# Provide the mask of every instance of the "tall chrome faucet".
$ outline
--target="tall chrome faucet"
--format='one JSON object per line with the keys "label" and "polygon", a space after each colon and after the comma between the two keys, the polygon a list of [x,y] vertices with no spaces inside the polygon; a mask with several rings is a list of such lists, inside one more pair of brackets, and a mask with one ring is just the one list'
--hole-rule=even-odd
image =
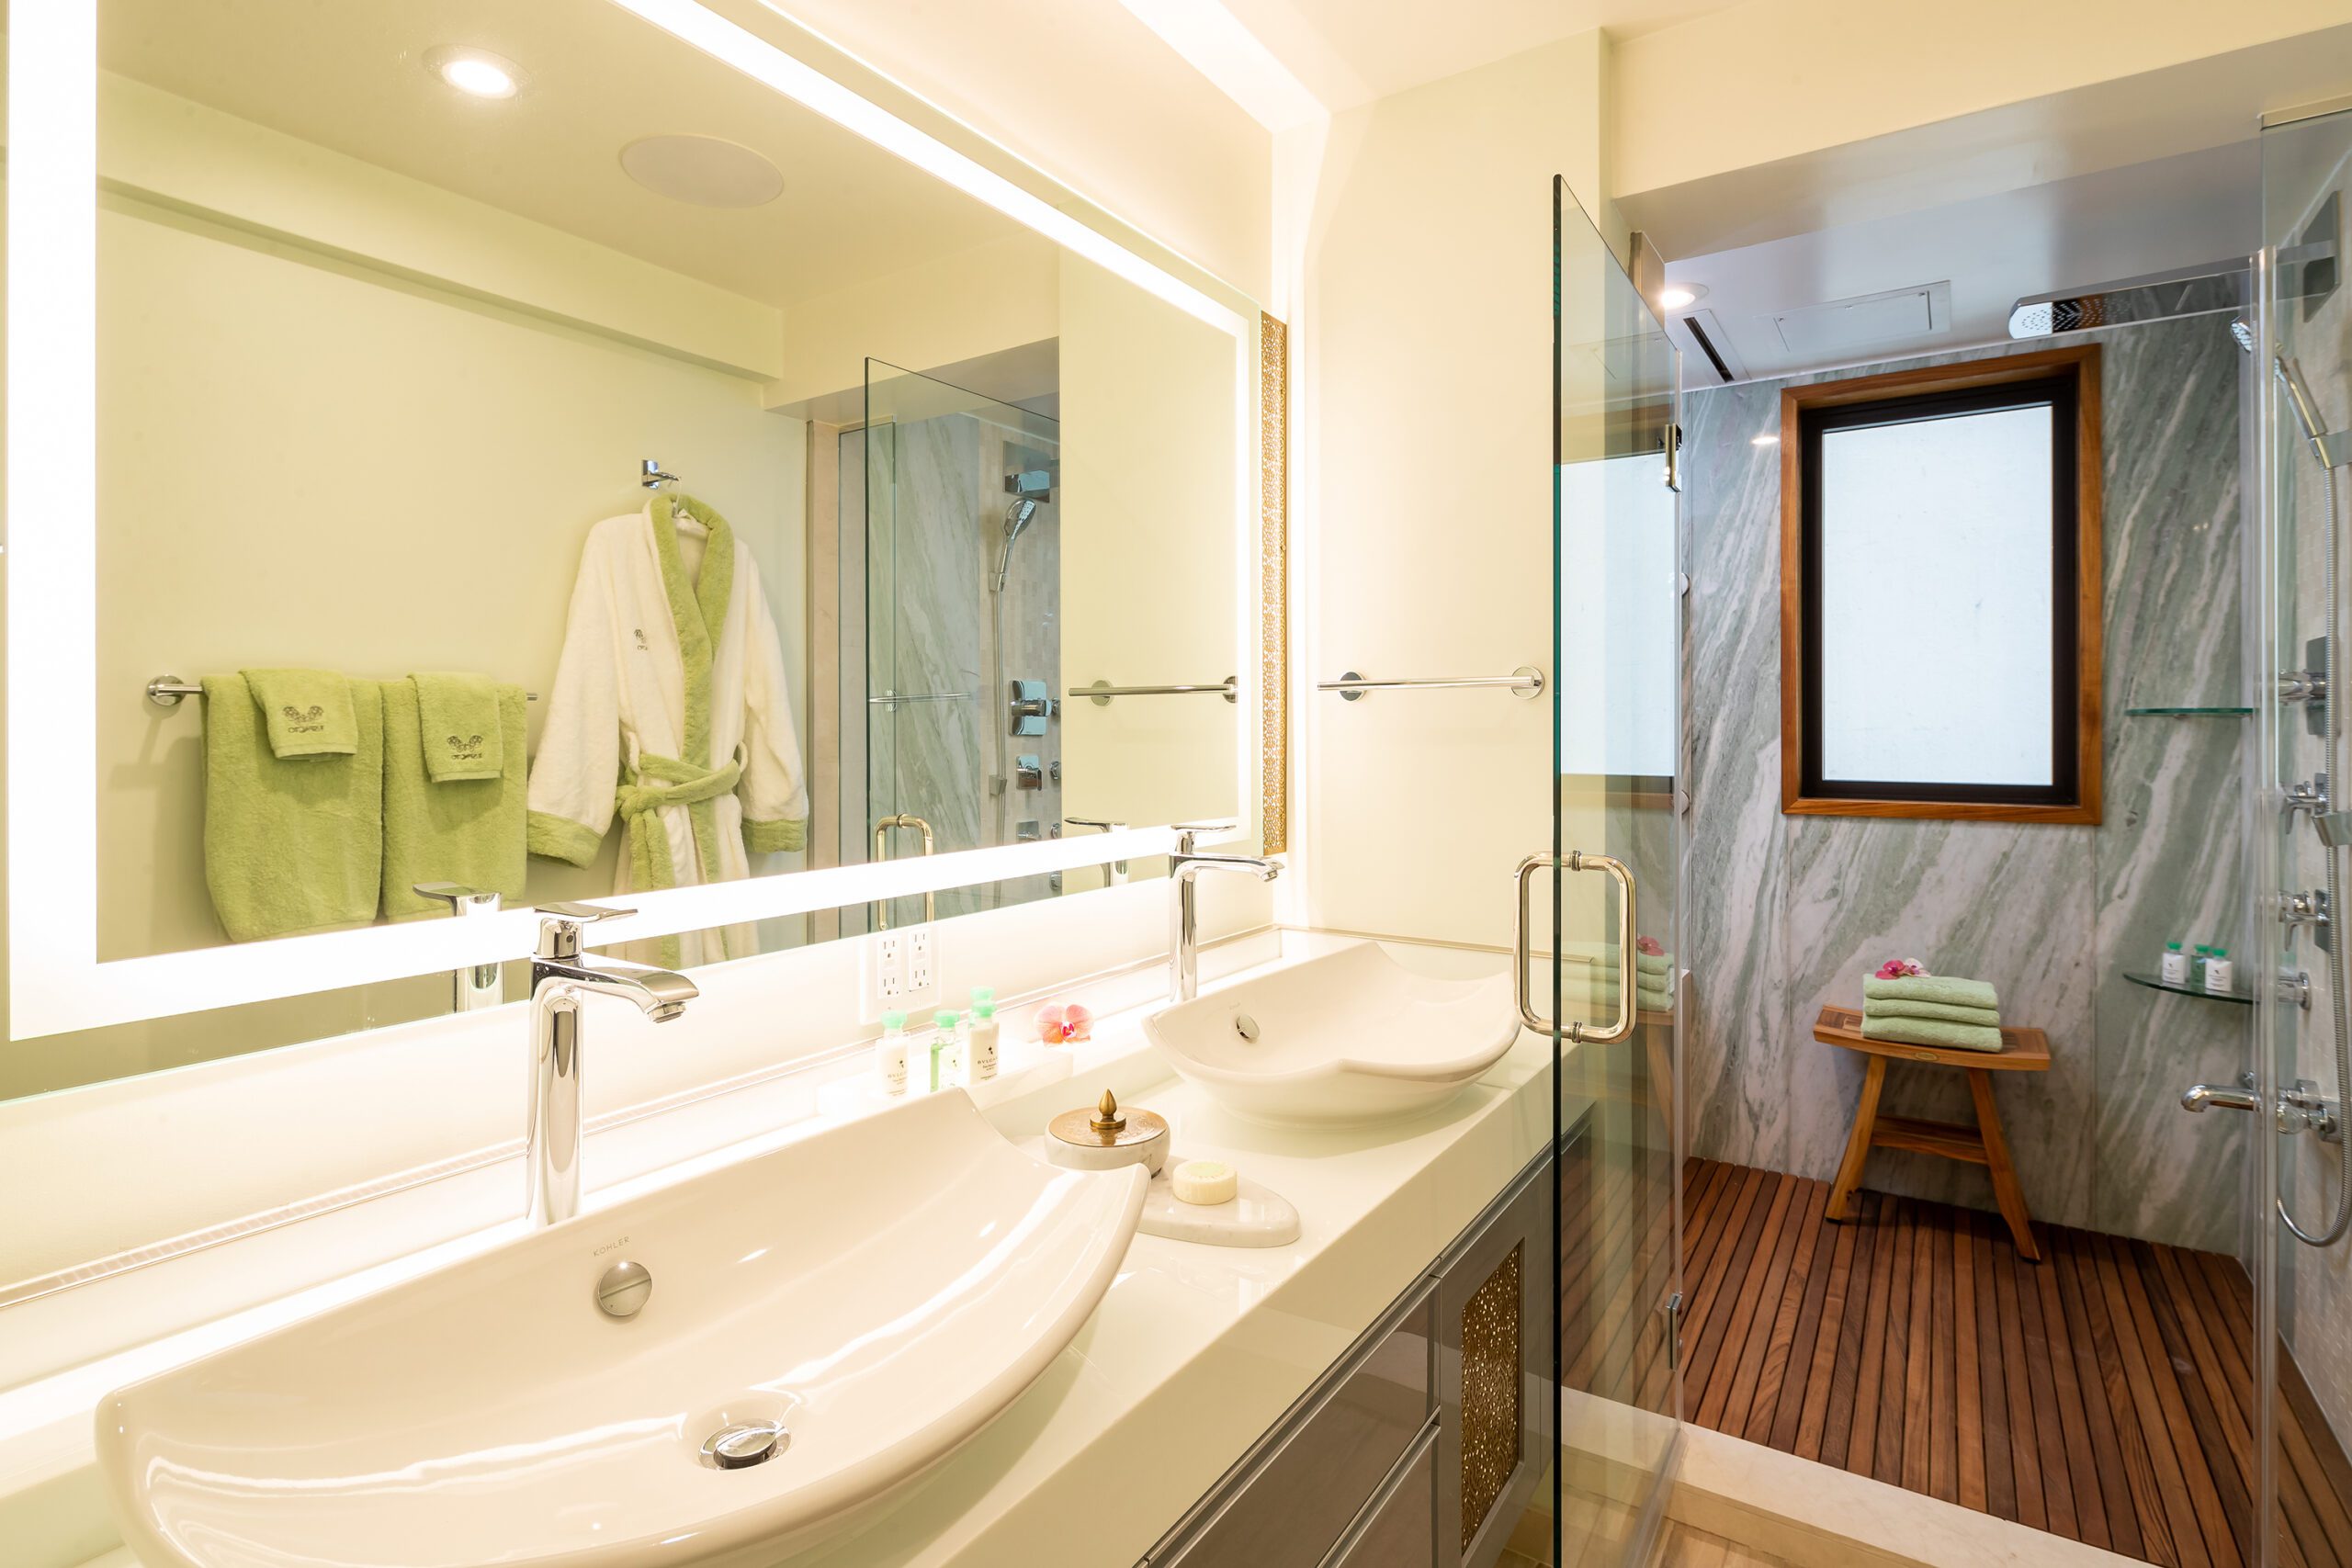
{"label": "tall chrome faucet", "polygon": [[673,1021],[699,992],[695,983],[673,972],[619,960],[592,959],[582,955],[582,928],[594,921],[635,913],[628,908],[569,903],[541,905],[540,936],[530,971],[533,1058],[526,1155],[528,1176],[526,1214],[533,1226],[557,1224],[574,1216],[579,1205],[583,1122],[581,1090],[581,1004],[583,992],[628,998],[656,1022]]}
{"label": "tall chrome faucet", "polygon": [[1264,883],[1277,878],[1281,869],[1279,863],[1261,857],[1196,854],[1196,835],[1204,831],[1225,830],[1233,823],[1176,824],[1180,838],[1169,869],[1171,890],[1170,915],[1170,997],[1171,1003],[1193,1000],[1197,993],[1197,915],[1195,880],[1204,871],[1225,870],[1250,874]]}

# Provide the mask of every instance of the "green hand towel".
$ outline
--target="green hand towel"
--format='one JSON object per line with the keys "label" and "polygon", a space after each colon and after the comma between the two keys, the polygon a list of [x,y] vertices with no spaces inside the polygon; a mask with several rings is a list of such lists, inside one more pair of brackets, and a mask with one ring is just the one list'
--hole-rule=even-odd
{"label": "green hand towel", "polygon": [[1673,1002],[1671,993],[1666,990],[1643,987],[1636,990],[1636,1009],[1643,1011],[1664,1012],[1672,1010]]}
{"label": "green hand towel", "polygon": [[416,883],[448,882],[501,894],[511,903],[523,897],[526,866],[526,712],[525,693],[517,686],[496,687],[497,732],[504,772],[493,778],[436,783],[428,770],[432,749],[422,727],[420,678],[384,683],[384,838],[382,902],[386,914],[396,920],[447,912],[448,905],[413,893]]}
{"label": "green hand towel", "polygon": [[241,671],[243,685],[266,719],[267,742],[277,759],[355,755],[360,746],[355,685],[347,677],[332,671],[311,670],[248,670]]}
{"label": "green hand towel", "polygon": [[263,716],[243,677],[204,677],[205,853],[207,884],[222,925],[232,940],[243,942],[372,920],[377,908],[382,849],[382,710],[378,687],[368,681],[345,682],[354,731],[350,754],[283,758],[271,749]]}
{"label": "green hand towel", "polygon": [[1897,979],[1865,978],[1864,992],[1867,1000],[1899,1000],[1939,1003],[1944,1005],[1998,1010],[1997,994],[1993,987],[1983,981],[1944,976],[1920,976]]}
{"label": "green hand towel", "polygon": [[1860,1032],[1869,1039],[1938,1047],[1996,1053],[2004,1047],[2000,1030],[1925,1019],[1873,1019],[1866,1013]]}
{"label": "green hand towel", "polygon": [[1897,998],[1882,998],[1865,1001],[1865,1018],[1932,1020],[1984,1027],[1999,1028],[2000,1017],[1996,1010]]}
{"label": "green hand towel", "polygon": [[412,675],[420,721],[424,766],[434,783],[501,779],[504,771],[501,687],[487,677],[468,674],[422,673]]}
{"label": "green hand towel", "polygon": [[1671,954],[1653,955],[1636,953],[1637,972],[1643,976],[1661,976],[1670,974],[1675,963]]}

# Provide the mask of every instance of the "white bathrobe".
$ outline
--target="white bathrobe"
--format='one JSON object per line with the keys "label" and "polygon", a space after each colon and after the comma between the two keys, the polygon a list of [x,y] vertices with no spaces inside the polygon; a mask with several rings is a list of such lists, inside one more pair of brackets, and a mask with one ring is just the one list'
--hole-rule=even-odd
{"label": "white bathrobe", "polygon": [[[618,816],[628,835],[614,891],[699,885],[749,875],[748,853],[803,848],[809,804],[786,692],[782,645],[752,557],[718,513],[689,498],[661,494],[641,512],[607,519],[590,531],[571,603],[566,637],[528,788],[530,852],[588,865]],[[754,928],[740,926],[662,939],[657,961],[675,966],[755,953]]]}

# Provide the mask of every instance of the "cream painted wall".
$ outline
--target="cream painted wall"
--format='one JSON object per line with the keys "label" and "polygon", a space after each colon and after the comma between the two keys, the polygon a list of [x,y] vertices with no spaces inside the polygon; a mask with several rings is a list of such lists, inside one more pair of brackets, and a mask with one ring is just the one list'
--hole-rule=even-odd
{"label": "cream painted wall", "polygon": [[[167,670],[187,677],[252,666],[315,665],[376,676],[458,668],[550,690],[582,539],[597,520],[643,504],[634,474],[639,457],[656,454],[752,541],[793,666],[806,664],[802,423],[761,410],[758,383],[519,315],[245,243],[240,234],[143,207],[117,206],[101,219],[99,536],[100,959],[216,944],[222,940],[203,884],[201,702],[162,711],[138,696],[147,679]],[[534,858],[532,897],[590,897],[612,886],[612,848],[585,872]],[[793,670],[796,722],[807,728],[805,671]]]}
{"label": "cream painted wall", "polygon": [[1299,461],[1311,500],[1306,560],[1301,768],[1311,920],[1338,928],[1500,945],[1511,940],[1510,872],[1521,857],[1552,844],[1552,706],[1487,689],[1376,694],[1352,705],[1310,686],[1351,668],[1369,676],[1501,675],[1522,664],[1552,667],[1552,178],[1597,179],[1604,150],[1600,111],[1607,48],[1589,33],[1384,99],[1335,118],[1309,172],[1293,176],[1309,210],[1301,265],[1304,391]]}
{"label": "cream painted wall", "polygon": [[1105,680],[1114,684],[1212,683],[1238,675],[1239,704],[1193,694],[1115,699],[1105,705],[1066,696],[1060,724],[1065,770],[1064,814],[1142,824],[1250,816],[1254,803],[1240,798],[1239,768],[1244,737],[1255,738],[1256,671],[1239,648],[1245,542],[1236,513],[1255,520],[1255,475],[1246,500],[1237,494],[1237,424],[1247,417],[1232,336],[1131,287],[1091,262],[1067,255],[1061,263],[1061,453],[1062,668],[1066,690]]}

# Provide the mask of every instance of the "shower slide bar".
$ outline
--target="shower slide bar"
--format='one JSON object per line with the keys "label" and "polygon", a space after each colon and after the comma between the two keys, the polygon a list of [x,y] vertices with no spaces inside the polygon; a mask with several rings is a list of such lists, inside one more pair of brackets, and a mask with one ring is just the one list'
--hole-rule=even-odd
{"label": "shower slide bar", "polygon": [[[144,693],[149,701],[161,707],[175,708],[187,697],[202,695],[201,684],[184,681],[174,673],[156,676],[145,684]],[[526,693],[526,701],[539,701],[537,693]]]}
{"label": "shower slide bar", "polygon": [[1506,688],[1523,699],[1535,699],[1546,687],[1544,673],[1534,666],[1520,666],[1510,676],[1424,678],[1368,679],[1353,671],[1345,671],[1340,680],[1318,682],[1318,690],[1340,692],[1343,701],[1354,702],[1374,690],[1413,688]]}
{"label": "shower slide bar", "polygon": [[936,692],[915,694],[884,694],[870,695],[866,700],[869,705],[881,705],[936,702],[956,702],[971,700],[975,694],[967,692]]}
{"label": "shower slide bar", "polygon": [[1086,687],[1070,689],[1067,694],[1071,697],[1088,697],[1097,705],[1106,705],[1114,697],[1173,694],[1218,694],[1229,703],[1238,702],[1238,677],[1228,676],[1223,682],[1213,684],[1172,684],[1114,686],[1100,680]]}

